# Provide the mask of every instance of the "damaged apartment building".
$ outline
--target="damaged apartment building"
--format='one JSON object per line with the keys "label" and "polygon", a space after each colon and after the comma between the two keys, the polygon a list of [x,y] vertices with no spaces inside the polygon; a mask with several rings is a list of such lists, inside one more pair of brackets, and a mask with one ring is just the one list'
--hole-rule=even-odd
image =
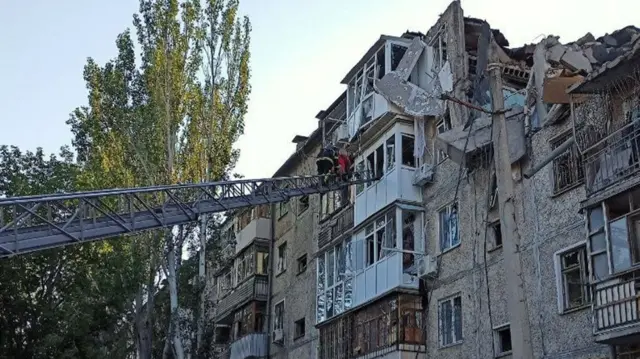
{"label": "damaged apartment building", "polygon": [[[516,343],[531,348],[525,358],[640,358],[640,91],[640,29],[630,26],[598,38],[589,34],[568,44],[551,35],[537,43],[513,48],[501,32],[482,20],[465,16],[459,2],[453,1],[426,34],[408,32],[399,37],[382,35],[342,79],[346,91],[317,116],[319,126],[309,137],[295,136],[296,150],[274,176],[313,174],[315,157],[322,145],[332,144],[356,153],[355,166],[358,173],[370,173],[379,180],[338,192],[294,198],[288,202],[238,213],[229,220],[229,237],[236,237],[231,262],[215,274],[216,340],[223,358],[308,358],[331,359],[382,358],[478,358],[517,357]],[[521,238],[516,250],[521,271],[518,307],[508,300],[516,292],[507,282],[510,253],[506,253],[497,186],[498,180],[493,150],[492,89],[503,93],[510,171],[504,171],[514,184],[515,221]],[[490,82],[489,69],[499,68],[502,89]]]}

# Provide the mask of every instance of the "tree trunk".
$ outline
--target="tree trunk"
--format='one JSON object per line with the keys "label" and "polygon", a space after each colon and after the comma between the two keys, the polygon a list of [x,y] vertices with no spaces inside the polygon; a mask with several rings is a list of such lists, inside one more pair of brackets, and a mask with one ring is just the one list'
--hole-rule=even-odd
{"label": "tree trunk", "polygon": [[[176,248],[172,232],[168,231],[167,241],[168,251],[167,262],[168,260],[168,278],[170,298],[170,321],[171,321],[169,334],[172,339],[176,359],[184,359],[184,349],[182,344],[179,317],[179,313],[176,270],[177,259],[176,258],[176,251],[182,248]],[[179,234],[181,237],[182,233]]]}
{"label": "tree trunk", "polygon": [[144,295],[143,297],[144,289],[143,284],[140,284],[136,298],[135,307],[136,344],[137,354],[137,359],[151,359],[151,343],[149,334],[150,332],[149,319],[144,309]]}
{"label": "tree trunk", "polygon": [[201,215],[200,231],[199,235],[200,239],[199,264],[198,272],[199,278],[199,311],[197,319],[197,324],[196,345],[197,353],[201,352],[203,345],[203,338],[205,318],[205,305],[206,297],[205,293],[206,275],[206,226],[207,220],[205,215]]}

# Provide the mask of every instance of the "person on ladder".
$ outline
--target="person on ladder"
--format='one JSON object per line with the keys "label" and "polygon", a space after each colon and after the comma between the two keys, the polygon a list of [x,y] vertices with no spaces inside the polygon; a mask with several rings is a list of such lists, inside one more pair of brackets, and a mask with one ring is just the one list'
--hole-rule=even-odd
{"label": "person on ladder", "polygon": [[325,184],[329,176],[334,172],[334,168],[336,163],[336,155],[334,149],[330,147],[326,147],[321,149],[317,157],[316,162],[318,175],[323,176],[321,183],[323,185]]}
{"label": "person on ladder", "polygon": [[344,148],[341,148],[338,153],[338,157],[337,161],[339,178],[343,181],[347,181],[351,176],[352,163],[352,159]]}

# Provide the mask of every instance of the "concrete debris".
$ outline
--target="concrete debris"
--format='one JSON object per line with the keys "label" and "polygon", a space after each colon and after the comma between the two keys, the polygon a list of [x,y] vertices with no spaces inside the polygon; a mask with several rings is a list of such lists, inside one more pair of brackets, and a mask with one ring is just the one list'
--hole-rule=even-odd
{"label": "concrete debris", "polygon": [[420,57],[423,52],[426,45],[419,37],[415,37],[402,58],[396,70],[401,79],[406,81],[410,76]]}
{"label": "concrete debris", "polygon": [[397,72],[393,71],[388,73],[380,80],[374,81],[374,89],[389,101],[403,109],[407,113],[414,116],[441,116],[444,112],[444,105],[443,101],[437,98],[441,92],[440,81],[432,81],[435,86],[431,92],[429,92],[405,80]]}
{"label": "concrete debris", "polygon": [[[469,129],[462,126],[458,126],[449,131],[438,135],[436,139],[436,146],[447,154],[452,161],[459,164],[469,160],[476,153],[485,149],[492,144],[491,131],[492,118],[485,115],[485,116],[475,119]],[[526,147],[524,127],[524,118],[522,108],[514,108],[506,114],[507,128],[507,134],[509,146],[509,156],[511,163],[515,163],[524,157],[526,153]]]}
{"label": "concrete debris", "polygon": [[595,41],[595,37],[589,32],[575,42],[579,46],[583,46],[588,43],[593,42]]}
{"label": "concrete debris", "polygon": [[438,74],[438,79],[440,83],[441,90],[445,93],[449,93],[453,91],[453,77],[450,64],[447,60],[440,70]]}

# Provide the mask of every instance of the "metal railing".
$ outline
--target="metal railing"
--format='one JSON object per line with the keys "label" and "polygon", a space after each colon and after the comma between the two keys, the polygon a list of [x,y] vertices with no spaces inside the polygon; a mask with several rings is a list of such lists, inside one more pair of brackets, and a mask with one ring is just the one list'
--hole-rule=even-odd
{"label": "metal railing", "polygon": [[319,248],[322,248],[333,241],[335,239],[341,236],[354,227],[354,209],[352,204],[348,204],[347,207],[343,208],[332,217],[332,220],[323,223],[322,228],[318,236],[318,244]]}
{"label": "metal railing", "polygon": [[593,321],[594,323],[594,334],[599,334],[610,330],[635,324],[640,324],[640,277],[637,276],[638,273],[631,273],[632,280],[626,275],[620,278],[610,280],[610,285],[606,282],[594,285]]}
{"label": "metal railing", "polygon": [[606,188],[630,178],[640,171],[640,123],[631,123],[616,131],[593,146],[584,156],[583,162],[585,171],[586,183],[586,189],[588,194],[593,194]]}
{"label": "metal railing", "polygon": [[267,300],[268,292],[268,280],[266,276],[258,275],[254,275],[253,277],[240,284],[230,291],[223,297],[218,300],[216,311],[216,319],[219,320],[230,314],[232,310],[237,308],[250,300]]}

